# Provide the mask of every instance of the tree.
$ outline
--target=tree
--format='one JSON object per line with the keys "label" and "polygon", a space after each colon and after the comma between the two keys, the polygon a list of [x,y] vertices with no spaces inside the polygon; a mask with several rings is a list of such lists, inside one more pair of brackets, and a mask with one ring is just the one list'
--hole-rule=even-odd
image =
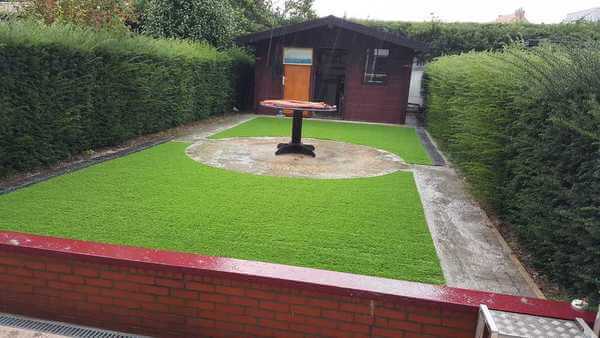
{"label": "tree", "polygon": [[190,39],[198,41],[205,41],[217,47],[230,47],[234,36],[251,33],[290,23],[299,22],[315,18],[316,14],[313,8],[314,0],[286,0],[276,3],[272,0],[137,0],[143,2],[143,32],[158,37],[173,37]]}
{"label": "tree", "polygon": [[233,6],[237,9],[240,19],[240,28],[243,33],[250,33],[263,30],[282,25],[299,22],[316,18],[316,14],[313,8],[314,0],[286,0],[277,4],[270,0],[230,0]]}
{"label": "tree", "polygon": [[219,48],[231,46],[233,37],[240,33],[239,13],[229,1],[215,0],[147,0],[144,7],[144,23],[143,32],[156,37],[169,37],[189,39],[208,43]]}
{"label": "tree", "polygon": [[96,30],[108,28],[120,30],[125,30],[125,21],[129,20],[132,16],[133,11],[129,1],[122,0],[32,0],[26,2],[23,11],[24,15],[29,18],[49,24],[56,22],[63,23],[70,23],[82,26],[87,26],[95,28]]}
{"label": "tree", "polygon": [[299,22],[307,20],[316,18],[317,16],[313,8],[314,0],[284,0],[283,7],[277,9],[276,13],[279,17],[282,24],[287,23]]}
{"label": "tree", "polygon": [[276,20],[272,8],[272,4],[270,1],[258,0],[230,0],[232,5],[236,8],[238,16],[240,19],[239,23],[242,33],[250,33],[265,30],[276,25]]}

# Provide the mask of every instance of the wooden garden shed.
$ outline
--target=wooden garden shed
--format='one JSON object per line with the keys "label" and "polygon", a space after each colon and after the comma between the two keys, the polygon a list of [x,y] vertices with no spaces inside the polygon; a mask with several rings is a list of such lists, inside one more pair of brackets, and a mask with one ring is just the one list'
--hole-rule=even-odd
{"label": "wooden garden shed", "polygon": [[255,109],[258,113],[273,114],[276,112],[258,106],[258,102],[267,99],[289,99],[321,101],[337,105],[339,109],[336,118],[350,120],[393,123],[404,123],[409,93],[412,63],[415,55],[424,49],[424,45],[401,34],[383,31],[332,16],[296,24],[284,26],[238,38],[237,43],[254,47],[256,54],[254,93]]}

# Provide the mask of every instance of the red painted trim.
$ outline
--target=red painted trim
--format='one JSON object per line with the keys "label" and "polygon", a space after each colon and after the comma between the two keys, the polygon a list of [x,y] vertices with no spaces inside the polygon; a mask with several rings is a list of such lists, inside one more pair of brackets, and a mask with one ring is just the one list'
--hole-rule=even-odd
{"label": "red painted trim", "polygon": [[73,259],[97,262],[189,273],[208,274],[217,277],[223,277],[334,294],[390,301],[436,303],[447,309],[469,309],[475,312],[479,304],[485,304],[492,309],[557,318],[572,319],[579,317],[591,323],[594,319],[594,313],[573,310],[568,303],[521,297],[448,287],[322,270],[259,262],[175,252],[99,243],[12,232],[0,232],[0,251],[34,254],[56,257],[68,257]]}

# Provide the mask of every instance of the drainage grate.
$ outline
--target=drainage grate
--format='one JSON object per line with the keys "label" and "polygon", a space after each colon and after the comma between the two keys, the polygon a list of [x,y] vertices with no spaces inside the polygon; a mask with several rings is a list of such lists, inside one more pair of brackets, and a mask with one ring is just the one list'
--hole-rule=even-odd
{"label": "drainage grate", "polygon": [[0,313],[0,326],[3,326],[29,330],[69,337],[86,338],[148,338],[150,337],[129,334],[113,331],[105,330],[59,322],[42,320],[19,316],[10,314]]}

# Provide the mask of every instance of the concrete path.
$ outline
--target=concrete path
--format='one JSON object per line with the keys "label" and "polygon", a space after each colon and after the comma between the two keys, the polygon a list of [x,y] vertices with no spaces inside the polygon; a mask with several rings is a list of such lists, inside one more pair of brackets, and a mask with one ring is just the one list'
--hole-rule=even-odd
{"label": "concrete path", "polygon": [[[411,169],[414,173],[416,183],[420,193],[426,216],[427,222],[439,256],[446,281],[449,286],[523,296],[536,297],[541,294],[518,262],[511,255],[510,250],[494,227],[485,213],[467,191],[462,179],[446,161],[441,161],[438,166],[428,166],[412,165]],[[251,114],[233,115],[187,130],[175,140],[192,142],[204,139],[214,133],[227,129],[244,122],[256,116]],[[429,140],[432,150],[438,151],[434,144]],[[425,137],[429,136],[424,132]]]}
{"label": "concrete path", "polygon": [[205,139],[211,135],[218,133],[236,126],[256,117],[258,115],[252,114],[229,114],[217,119],[215,118],[202,121],[199,122],[190,128],[180,130],[175,140],[185,142],[194,142]]}
{"label": "concrete path", "polygon": [[435,167],[414,165],[413,170],[416,183],[420,193],[427,220],[441,263],[445,278],[449,286],[516,295],[534,297],[543,296],[533,281],[522,267],[480,206],[468,192],[462,179],[442,155],[414,114],[408,113],[406,123],[416,128],[423,143],[433,160]]}
{"label": "concrete path", "polygon": [[0,326],[0,337],[9,338],[62,338],[67,336],[57,335],[51,334],[38,331],[29,330],[10,327]]}
{"label": "concrete path", "polygon": [[485,213],[467,191],[462,180],[453,169],[447,166],[432,167],[426,166],[413,166],[416,183],[421,196],[427,220],[443,270],[446,281],[449,286],[523,296],[537,297],[535,287],[517,261],[512,258],[510,250],[505,244]]}

